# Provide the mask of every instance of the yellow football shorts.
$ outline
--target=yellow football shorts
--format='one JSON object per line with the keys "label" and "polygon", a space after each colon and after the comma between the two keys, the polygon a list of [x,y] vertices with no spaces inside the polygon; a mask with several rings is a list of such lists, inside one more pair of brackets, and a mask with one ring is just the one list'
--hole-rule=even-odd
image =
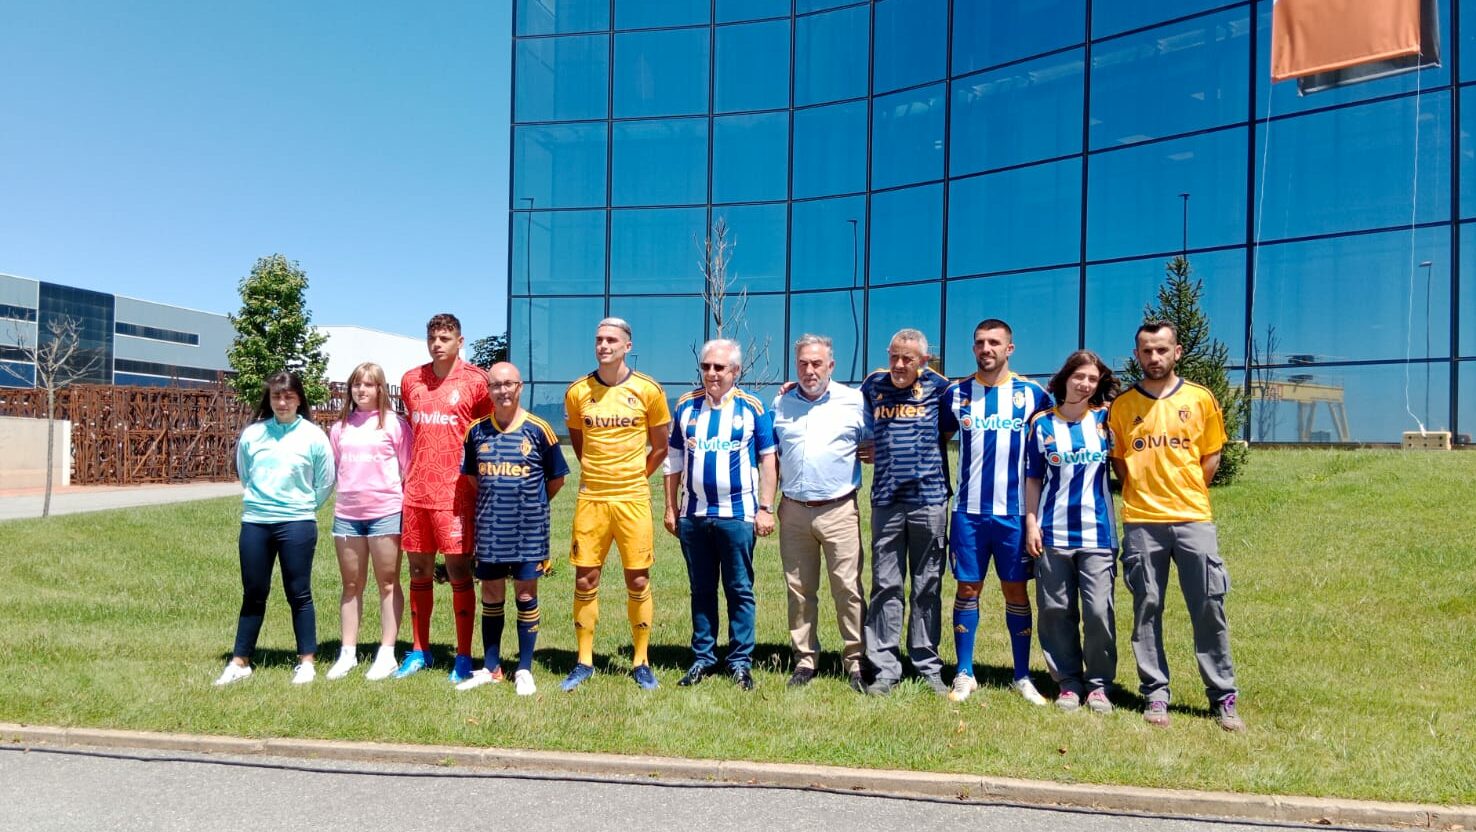
{"label": "yellow football shorts", "polygon": [[574,515],[571,553],[570,560],[574,567],[603,567],[612,542],[618,547],[624,570],[649,570],[654,562],[654,544],[651,508],[648,500],[600,501],[579,499],[576,503]]}

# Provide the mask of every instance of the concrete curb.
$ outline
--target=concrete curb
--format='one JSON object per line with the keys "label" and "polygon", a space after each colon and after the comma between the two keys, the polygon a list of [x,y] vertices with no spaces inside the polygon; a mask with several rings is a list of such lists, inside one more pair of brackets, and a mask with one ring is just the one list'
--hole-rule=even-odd
{"label": "concrete curb", "polygon": [[0,723],[0,741],[11,745],[137,749],[212,754],[286,756],[300,759],[506,769],[534,772],[552,771],[643,779],[674,779],[939,798],[986,803],[1003,803],[1140,813],[1214,817],[1324,825],[1355,825],[1461,830],[1476,830],[1476,806],[1451,806],[1065,783],[978,776],[806,765],[688,759],[645,756],[297,739],[261,739]]}

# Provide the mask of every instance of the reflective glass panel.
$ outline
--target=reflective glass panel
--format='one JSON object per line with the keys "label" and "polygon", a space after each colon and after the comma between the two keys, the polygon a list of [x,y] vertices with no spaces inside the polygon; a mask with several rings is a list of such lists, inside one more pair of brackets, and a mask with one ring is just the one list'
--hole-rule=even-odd
{"label": "reflective glass panel", "polygon": [[[1448,0],[1439,0],[1442,66],[1424,68],[1420,73],[1406,72],[1384,78],[1360,82],[1303,96],[1299,94],[1297,82],[1289,81],[1273,84],[1263,82],[1258,84],[1257,119],[1299,111],[1417,90],[1430,91],[1450,83],[1449,67],[1452,60],[1450,36],[1451,31]],[[1257,34],[1258,78],[1268,79],[1270,71],[1271,19],[1271,3],[1261,1],[1258,5]]]}
{"label": "reflective glass panel", "polygon": [[[852,384],[859,382],[867,373],[864,356],[859,348],[864,310],[864,292],[844,290],[832,292],[817,292],[794,294],[790,296],[790,319],[791,342],[806,333],[828,336],[833,340],[833,350],[836,364],[832,378],[843,383]],[[788,371],[787,378],[795,378],[793,350],[786,350]]]}
{"label": "reflective glass panel", "polygon": [[1418,229],[1412,241],[1408,231],[1330,238],[1261,247],[1257,270],[1254,320],[1263,362],[1306,364],[1339,361],[1403,358],[1445,357],[1449,355],[1450,234],[1448,228]]}
{"label": "reflective glass panel", "polygon": [[889,365],[888,352],[891,337],[898,331],[905,328],[918,329],[928,338],[930,353],[937,354],[940,334],[942,290],[942,282],[927,283],[870,290],[867,314],[867,372]]}
{"label": "reflective glass panel", "polygon": [[1093,148],[1127,144],[1246,120],[1249,97],[1247,77],[1251,39],[1249,8],[1242,7],[1095,44],[1092,51],[1090,142]]}
{"label": "reflective glass panel", "polygon": [[1246,130],[1239,128],[1093,155],[1088,170],[1088,256],[1096,260],[1153,252],[1180,251],[1184,244],[1184,193],[1190,193],[1187,243],[1190,248],[1244,243],[1246,238]]}
{"label": "reflective glass panel", "polygon": [[875,98],[873,106],[874,127],[872,157],[872,188],[883,188],[943,178],[943,142],[945,106],[945,84],[937,85]]}
{"label": "reflective glass panel", "polygon": [[611,314],[625,319],[631,324],[633,348],[628,358],[629,365],[634,369],[651,376],[667,386],[676,385],[676,389],[668,390],[669,397],[673,399],[683,386],[694,386],[697,382],[697,353],[705,339],[704,330],[706,314],[702,297],[644,297],[631,299],[612,297],[610,302]]}
{"label": "reflective glass panel", "polygon": [[877,3],[875,9],[874,79],[873,86],[875,92],[884,92],[940,79],[945,76],[947,49],[947,0],[885,0]]}
{"label": "reflective glass panel", "polygon": [[723,23],[746,20],[753,20],[772,17],[789,16],[791,12],[791,0],[717,0],[716,11],[716,19],[718,23]]}
{"label": "reflective glass panel", "polygon": [[514,294],[599,294],[604,292],[605,233],[605,211],[588,211],[531,212],[521,211],[513,213],[512,234],[512,285]]}
{"label": "reflective glass panel", "polygon": [[1476,430],[1476,361],[1464,361],[1457,365],[1459,376],[1458,423],[1456,429],[1461,437],[1468,444],[1471,436]]}
{"label": "reflective glass panel", "polygon": [[516,121],[548,121],[604,118],[607,113],[608,95],[609,39],[607,35],[522,39],[515,42],[516,70]]}
{"label": "reflective glass panel", "polygon": [[[955,176],[1075,153],[1081,151],[1084,59],[1081,50],[1066,52],[955,80],[952,86],[953,106],[951,120],[950,174]],[[1018,129],[1028,123],[1030,130]]]}
{"label": "reflective glass panel", "polygon": [[1092,0],[1092,38],[1099,38],[1226,5],[1227,0]]}
{"label": "reflective glass panel", "polygon": [[585,0],[516,0],[516,35],[539,35],[606,30],[610,28],[608,3]]}
{"label": "reflective glass panel", "polygon": [[549,423],[561,437],[567,433],[564,408],[564,394],[567,388],[567,384],[549,383],[528,384],[525,380],[521,403],[524,407]]}
{"label": "reflective glass panel", "polygon": [[860,196],[794,203],[791,239],[791,289],[848,287],[864,285],[864,277],[860,271],[863,261],[867,218],[865,198]]}
{"label": "reflective glass panel", "polygon": [[789,70],[790,24],[787,19],[745,25],[719,27],[716,32],[715,112],[727,112],[781,108],[789,105]]}
{"label": "reflective glass panel", "polygon": [[948,269],[951,277],[1069,263],[1080,261],[1081,167],[1079,158],[953,181],[950,192]]}
{"label": "reflective glass panel", "polygon": [[708,81],[710,29],[692,29],[627,33],[615,35],[614,114],[615,118],[706,113],[708,108]]}
{"label": "reflective glass panel", "polygon": [[794,194],[795,198],[859,192],[866,188],[866,127],[867,106],[865,100],[797,111],[794,115]]}
{"label": "reflective glass panel", "polygon": [[703,278],[699,267],[706,214],[703,208],[690,209],[620,210],[611,213],[611,293],[701,293]]}
{"label": "reflective glass panel", "polygon": [[[784,382],[786,345],[785,324],[786,302],[783,294],[751,294],[744,298],[732,295],[724,305],[727,316],[722,336],[738,341],[742,349],[744,368],[741,385],[757,396],[759,386]],[[759,397],[767,408],[775,392],[771,392],[766,396]],[[710,330],[710,337],[719,337],[714,325]]]}
{"label": "reflective glass panel", "polygon": [[1461,122],[1459,133],[1460,207],[1459,217],[1464,218],[1476,216],[1476,87],[1468,87],[1461,90],[1460,114]]}
{"label": "reflective glass panel", "polygon": [[596,325],[604,316],[604,297],[582,298],[537,297],[513,299],[511,319],[509,323],[509,359],[522,370],[525,382],[536,380],[567,384],[587,373],[596,366],[593,350],[593,335]]}
{"label": "reflective glass panel", "polygon": [[[1476,54],[1476,25],[1471,24],[1476,21],[1476,0],[1459,0],[1459,14],[1462,25],[1461,38],[1462,55]],[[1476,78],[1476,62],[1468,61],[1462,61],[1460,80],[1464,82]],[[1443,47],[1450,41],[1446,40],[1441,43]],[[1448,27],[1442,29],[1443,33],[1449,31]],[[1463,387],[1462,397],[1465,398],[1465,388]],[[1447,18],[1442,24],[1449,23]]]}
{"label": "reflective glass panel", "polygon": [[35,387],[35,365],[30,363],[6,360],[0,360],[0,387]]}
{"label": "reflective glass panel", "polygon": [[614,205],[676,205],[705,203],[707,190],[707,119],[652,120],[614,123],[612,197]]}
{"label": "reflective glass panel", "polygon": [[1253,397],[1250,421],[1254,441],[1311,443],[1350,442],[1400,443],[1404,431],[1418,430],[1422,421],[1429,430],[1447,430],[1449,419],[1450,365],[1438,363],[1430,366],[1400,365],[1277,368],[1253,373],[1253,387],[1268,391]]}
{"label": "reflective glass panel", "polygon": [[631,29],[699,25],[711,22],[711,0],[615,0],[615,28],[620,29]]}
{"label": "reflective glass panel", "polygon": [[855,4],[858,0],[795,0],[795,14],[801,14],[828,9],[849,4]]}
{"label": "reflective glass panel", "polygon": [[997,318],[1012,326],[1015,349],[1009,361],[1014,372],[1033,375],[1053,373],[1077,345],[1079,269],[1070,268],[947,282],[947,338],[944,372],[953,378],[974,373],[977,368],[972,349],[974,328],[984,319]]}
{"label": "reflective glass panel", "polygon": [[714,118],[713,177],[713,201],[717,203],[758,201],[785,199],[788,187],[789,112],[765,113]]}
{"label": "reflective glass panel", "polygon": [[552,208],[604,206],[606,199],[606,124],[601,123],[517,127],[514,132],[514,170],[512,194],[515,205],[521,198],[532,197],[539,208]]}
{"label": "reflective glass panel", "polygon": [[[1460,228],[1460,287],[1459,291],[1460,307],[1460,342],[1459,349],[1461,357],[1476,357],[1476,224],[1463,224]],[[1476,412],[1471,412],[1468,427],[1476,433]]]}
{"label": "reflective glass panel", "polygon": [[[1138,260],[1088,267],[1085,322],[1086,346],[1095,351],[1115,370],[1123,367],[1132,354],[1136,329],[1142,323],[1144,306],[1157,303],[1157,294],[1166,277],[1166,257]],[[1226,251],[1197,253],[1189,255],[1192,276],[1204,282],[1200,306],[1209,319],[1211,337],[1226,344],[1230,364],[1242,364],[1244,355],[1245,253],[1240,248]]]}
{"label": "reflective glass panel", "polygon": [[927,185],[913,188],[875,193],[872,199],[872,212],[875,219],[870,242],[869,272],[872,285],[939,278],[942,267],[942,185]]}
{"label": "reflective glass panel", "polygon": [[954,0],[953,19],[953,73],[957,75],[1084,42],[1086,3],[1081,0]]}
{"label": "reflective glass panel", "polygon": [[727,239],[731,246],[728,266],[729,276],[734,282],[734,291],[745,289],[751,292],[784,291],[785,285],[787,227],[787,206],[781,202],[775,204],[736,206],[714,208],[714,223],[720,218],[726,220],[728,227]]}
{"label": "reflective glass panel", "polygon": [[795,105],[800,106],[863,96],[868,93],[868,52],[869,6],[860,6],[796,19]]}
{"label": "reflective glass panel", "polygon": [[[1265,150],[1267,177],[1263,195],[1257,190],[1264,206],[1260,230],[1261,240],[1407,224],[1411,223],[1412,200],[1417,199],[1416,219],[1420,222],[1448,219],[1450,196],[1450,118],[1448,93],[1427,94],[1419,104],[1419,147],[1415,150],[1415,99],[1404,98],[1273,122],[1270,126],[1269,150]],[[1191,222],[1198,218],[1197,204],[1191,207]],[[1415,176],[1416,153],[1420,170]],[[1261,126],[1262,141],[1267,127]]]}

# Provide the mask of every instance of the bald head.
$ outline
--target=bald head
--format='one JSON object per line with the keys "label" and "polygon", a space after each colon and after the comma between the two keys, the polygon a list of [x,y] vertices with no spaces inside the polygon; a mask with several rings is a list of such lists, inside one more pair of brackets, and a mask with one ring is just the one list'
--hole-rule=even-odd
{"label": "bald head", "polygon": [[520,398],[522,383],[521,375],[517,367],[509,362],[497,362],[488,371],[488,389],[498,421],[505,425],[517,415],[520,405]]}

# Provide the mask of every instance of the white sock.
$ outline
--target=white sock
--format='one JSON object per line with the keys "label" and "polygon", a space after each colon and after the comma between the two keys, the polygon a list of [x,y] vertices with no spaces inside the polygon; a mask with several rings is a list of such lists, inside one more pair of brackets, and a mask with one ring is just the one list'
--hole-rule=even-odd
{"label": "white sock", "polygon": [[346,645],[341,647],[339,661],[352,661],[356,662],[356,645],[352,646]]}
{"label": "white sock", "polygon": [[380,645],[376,656],[376,660],[386,660],[393,661],[394,657],[394,645]]}

